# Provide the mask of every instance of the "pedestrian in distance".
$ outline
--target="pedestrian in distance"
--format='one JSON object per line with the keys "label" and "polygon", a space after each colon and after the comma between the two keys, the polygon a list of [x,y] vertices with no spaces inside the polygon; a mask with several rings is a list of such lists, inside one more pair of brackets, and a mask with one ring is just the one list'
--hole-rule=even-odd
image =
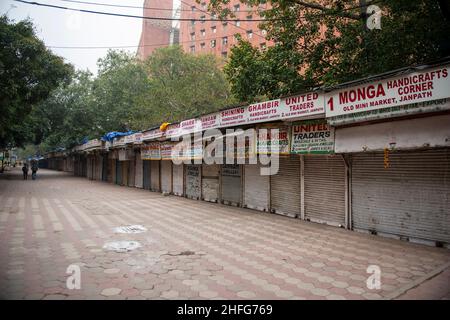
{"label": "pedestrian in distance", "polygon": [[36,178],[36,174],[38,170],[38,165],[36,161],[33,161],[32,166],[32,180],[35,180]]}
{"label": "pedestrian in distance", "polygon": [[27,180],[28,176],[28,171],[29,171],[28,167],[26,163],[25,162],[22,168],[23,174],[23,179],[26,180]]}

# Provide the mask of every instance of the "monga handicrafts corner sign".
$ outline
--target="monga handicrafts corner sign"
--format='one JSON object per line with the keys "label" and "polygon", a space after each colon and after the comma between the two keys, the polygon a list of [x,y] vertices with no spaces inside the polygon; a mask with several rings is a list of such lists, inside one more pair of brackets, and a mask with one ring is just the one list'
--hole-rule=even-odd
{"label": "monga handicrafts corner sign", "polygon": [[450,68],[446,66],[403,75],[388,79],[376,81],[358,86],[343,89],[330,92],[326,96],[326,118],[368,111],[424,102],[446,98],[450,97]]}
{"label": "monga handicrafts corner sign", "polygon": [[312,121],[307,121],[296,123],[292,126],[291,133],[291,154],[327,154],[334,153],[334,128],[329,126],[325,120],[310,120]]}

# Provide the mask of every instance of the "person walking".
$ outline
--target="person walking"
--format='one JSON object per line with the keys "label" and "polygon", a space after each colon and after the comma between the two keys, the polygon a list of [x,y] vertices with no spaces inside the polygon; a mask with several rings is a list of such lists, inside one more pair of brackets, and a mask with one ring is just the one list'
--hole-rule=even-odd
{"label": "person walking", "polygon": [[32,166],[32,180],[35,180],[36,178],[36,174],[38,170],[38,166],[37,161],[33,161]]}
{"label": "person walking", "polygon": [[25,162],[22,168],[23,174],[23,179],[26,180],[27,180],[28,176],[28,171],[29,171],[28,167],[26,163]]}

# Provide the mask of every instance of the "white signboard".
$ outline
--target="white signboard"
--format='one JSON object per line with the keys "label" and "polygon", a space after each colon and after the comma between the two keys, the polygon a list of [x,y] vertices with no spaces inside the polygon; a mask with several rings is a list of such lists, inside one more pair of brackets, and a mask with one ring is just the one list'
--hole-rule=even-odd
{"label": "white signboard", "polygon": [[266,122],[269,121],[279,120],[281,116],[280,107],[280,98],[275,100],[267,101],[253,104],[249,105],[246,110],[247,122],[250,123]]}
{"label": "white signboard", "polygon": [[247,123],[248,114],[247,112],[247,108],[245,107],[239,107],[231,109],[220,111],[220,127],[234,126],[241,125]]}
{"label": "white signboard", "polygon": [[404,75],[389,79],[382,80],[331,92],[326,95],[326,117],[332,117],[355,113],[399,106],[446,98],[450,97],[450,84],[449,67],[441,67]]}
{"label": "white signboard", "polygon": [[159,128],[155,129],[143,132],[142,141],[147,140],[156,139],[161,137],[163,133],[161,132]]}
{"label": "white signboard", "polygon": [[327,124],[325,120],[315,120],[313,121],[306,121],[294,124],[291,130],[292,137],[291,138],[291,154],[326,154],[334,152],[334,129]]}
{"label": "white signboard", "polygon": [[205,130],[217,128],[220,126],[220,113],[213,113],[215,114],[206,115],[201,117],[200,121],[201,121],[202,130]]}
{"label": "white signboard", "polygon": [[282,99],[281,101],[279,110],[281,119],[297,118],[302,117],[307,117],[315,115],[320,115],[325,112],[324,103],[324,95],[316,92],[312,92],[299,95]]}
{"label": "white signboard", "polygon": [[141,159],[144,160],[160,160],[161,158],[161,154],[160,143],[158,142],[153,142],[141,147]]}

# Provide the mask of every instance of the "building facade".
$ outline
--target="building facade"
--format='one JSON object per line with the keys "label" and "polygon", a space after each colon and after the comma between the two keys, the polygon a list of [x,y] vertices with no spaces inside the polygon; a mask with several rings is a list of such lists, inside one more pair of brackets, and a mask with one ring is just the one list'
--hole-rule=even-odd
{"label": "building facade", "polygon": [[[140,59],[145,60],[156,48],[165,47],[177,41],[178,33],[172,26],[172,21],[168,20],[157,20],[143,19],[142,24],[142,28],[137,55]],[[143,16],[148,17],[153,17],[172,18],[173,14],[173,0],[145,0],[143,6]]]}
{"label": "building facade", "polygon": [[266,34],[264,30],[260,30],[258,27],[259,22],[250,20],[261,19],[257,10],[264,10],[268,8],[268,4],[261,5],[258,7],[249,7],[239,2],[239,0],[231,0],[227,5],[237,18],[230,18],[237,21],[206,21],[216,19],[216,17],[207,11],[207,7],[209,0],[204,1],[199,4],[194,0],[181,0],[181,19],[187,19],[206,20],[204,21],[180,21],[180,43],[186,52],[193,53],[210,53],[220,57],[225,58],[229,55],[231,47],[238,43],[236,34],[249,41],[253,46],[264,50],[268,46],[274,44],[265,38]]}

